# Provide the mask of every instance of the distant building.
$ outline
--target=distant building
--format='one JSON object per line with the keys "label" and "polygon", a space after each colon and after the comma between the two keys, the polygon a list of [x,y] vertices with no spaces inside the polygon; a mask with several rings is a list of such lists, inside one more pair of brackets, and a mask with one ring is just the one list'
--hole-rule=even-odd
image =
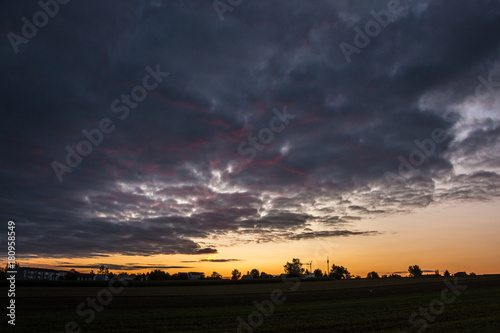
{"label": "distant building", "polygon": [[[98,275],[94,275],[93,278],[94,281],[108,281],[109,279],[108,275],[102,274],[96,274]],[[89,273],[88,275],[90,275]]]}
{"label": "distant building", "polygon": [[[200,272],[192,272],[184,273],[180,272],[176,274],[177,275],[177,279],[182,280],[197,280],[204,279],[205,277],[204,273]],[[174,276],[175,277],[175,273]]]}
{"label": "distant building", "polygon": [[253,279],[253,275],[243,275],[241,278],[241,280],[249,280]]}
{"label": "distant building", "polygon": [[200,272],[189,272],[188,275],[188,280],[199,280],[205,278],[204,273]]}
{"label": "distant building", "polygon": [[94,275],[85,273],[78,273],[77,271],[76,275],[76,279],[79,281],[90,281],[94,280]]}
{"label": "distant building", "polygon": [[68,272],[55,270],[51,269],[38,268],[26,267],[18,267],[17,270],[16,279],[21,280],[53,280],[53,281],[61,279],[65,277]]}
{"label": "distant building", "polygon": [[273,275],[267,274],[263,272],[262,272],[260,276],[260,278],[267,279],[273,278]]}
{"label": "distant building", "polygon": [[315,274],[313,273],[307,273],[309,274],[304,274],[304,278],[308,279],[313,278],[315,278]]}
{"label": "distant building", "polygon": [[464,277],[468,276],[466,272],[457,272],[453,275],[456,277]]}

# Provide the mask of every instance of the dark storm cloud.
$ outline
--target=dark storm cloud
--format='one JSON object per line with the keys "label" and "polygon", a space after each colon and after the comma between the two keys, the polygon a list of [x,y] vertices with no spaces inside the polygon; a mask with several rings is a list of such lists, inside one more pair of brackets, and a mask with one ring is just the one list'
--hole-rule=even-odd
{"label": "dark storm cloud", "polygon": [[[236,241],[230,237],[251,236],[255,242],[341,236],[377,235],[377,231],[346,230],[362,218],[402,212],[443,200],[486,200],[498,195],[498,121],[494,116],[478,119],[461,113],[450,121],[442,116],[461,105],[478,87],[477,77],[495,69],[500,41],[500,4],[496,1],[401,1],[401,12],[348,64],[338,44],[354,42],[356,25],[362,29],[372,18],[370,11],[386,10],[388,1],[301,1],[245,2],[221,22],[209,1],[146,1],[69,2],[15,54],[7,37],[0,46],[1,68],[1,179],[3,191],[0,201],[2,219],[18,222],[20,253],[26,256],[73,257],[126,255],[183,254],[204,255],[218,252],[208,241],[212,238]],[[67,144],[74,149],[85,138],[81,131],[97,129],[102,118],[110,118],[115,127],[89,155],[59,182],[51,165],[55,161],[65,163]],[[401,156],[408,161],[417,141],[429,140],[435,128],[448,132],[447,141],[436,143],[432,154],[401,182],[388,183],[383,176],[387,171],[397,175]],[[122,120],[110,105],[144,81],[148,66],[170,73]],[[23,15],[29,19],[41,8],[34,2],[1,2],[0,11],[4,33],[22,34]],[[239,145],[262,132],[285,106],[294,117],[266,143],[261,143],[253,160],[237,152]],[[461,165],[469,171],[454,172]],[[446,191],[436,183],[447,183]]]}
{"label": "dark storm cloud", "polygon": [[262,218],[256,219],[248,219],[239,223],[240,228],[255,228],[259,229],[266,228],[271,228],[288,229],[295,228],[306,225],[308,220],[310,216],[301,214],[285,213],[281,213],[271,210],[268,215]]}
{"label": "dark storm cloud", "polygon": [[492,196],[496,197],[500,196],[500,175],[493,172],[480,171],[469,175],[459,174],[449,179],[447,183],[449,184],[450,188],[446,191],[438,191],[437,194],[441,200],[461,200],[468,201],[472,199],[477,200],[486,201],[490,200]]}
{"label": "dark storm cloud", "polygon": [[214,254],[218,253],[216,249],[206,248],[198,250],[194,253],[192,254]]}
{"label": "dark storm cloud", "polygon": [[383,213],[386,211],[382,210],[370,210],[364,207],[358,206],[349,206],[348,209],[363,214],[376,214]]}
{"label": "dark storm cloud", "polygon": [[336,237],[343,236],[341,237],[364,235],[375,235],[379,232],[373,231],[363,231],[363,232],[344,230],[337,230],[333,231],[327,231],[309,232],[305,232],[301,234],[290,237],[291,240],[309,239],[313,238],[328,237],[332,237],[332,236]]}

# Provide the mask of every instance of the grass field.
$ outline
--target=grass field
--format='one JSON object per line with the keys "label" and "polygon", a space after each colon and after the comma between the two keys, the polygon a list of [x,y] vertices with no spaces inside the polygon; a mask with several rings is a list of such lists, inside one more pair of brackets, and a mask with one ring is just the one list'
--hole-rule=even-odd
{"label": "grass field", "polygon": [[[333,281],[300,281],[265,283],[243,283],[239,281],[196,283],[178,282],[148,282],[130,283],[110,298],[105,298],[106,294],[110,294],[107,283],[99,285],[75,282],[67,283],[23,283],[19,281],[16,289],[16,327],[8,326],[5,314],[2,332],[65,332],[65,325],[71,321],[82,332],[238,332],[238,326],[241,332],[416,332],[427,323],[426,332],[500,332],[500,275],[459,278],[458,285],[468,287],[459,291],[456,297],[446,284],[444,278],[415,278]],[[433,304],[434,313],[428,312],[429,320],[420,315],[413,317],[414,327],[409,322],[410,314],[429,307]],[[94,311],[86,302],[87,297],[95,298],[99,294],[104,303]],[[442,292],[445,288],[446,303],[442,301]],[[264,305],[260,311],[253,302]],[[82,315],[76,314],[79,306],[81,311]],[[453,278],[448,278],[449,282],[454,285]]]}

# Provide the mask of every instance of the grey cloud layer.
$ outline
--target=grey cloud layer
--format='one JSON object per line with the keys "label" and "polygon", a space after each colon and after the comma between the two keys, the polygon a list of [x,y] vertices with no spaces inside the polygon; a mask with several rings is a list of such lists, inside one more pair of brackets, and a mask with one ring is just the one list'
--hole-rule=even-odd
{"label": "grey cloud layer", "polygon": [[[401,212],[447,200],[485,200],[499,196],[499,117],[467,118],[459,107],[477,89],[477,76],[489,73],[499,61],[500,29],[500,4],[496,1],[421,1],[415,4],[401,1],[404,11],[347,65],[338,44],[353,41],[355,25],[362,27],[371,19],[370,12],[385,9],[388,1],[298,1],[244,2],[221,23],[209,1],[90,1],[68,3],[16,56],[6,37],[0,49],[2,73],[1,180],[4,190],[0,200],[2,219],[17,221],[20,247],[25,256],[79,257],[115,254],[142,255],[183,253],[204,255],[218,251],[211,240],[268,242],[343,236],[376,235],[384,230],[356,230],[358,219]],[[117,129],[60,184],[50,166],[53,160],[64,162],[66,144],[74,146],[84,138],[80,131],[95,128],[103,117],[111,118]],[[145,67],[159,65],[171,75],[122,121],[110,109],[110,103],[142,80]],[[436,127],[449,132],[449,138],[403,183],[387,184],[384,172],[397,172],[400,155],[406,158],[415,147],[414,141],[429,138]],[[284,105],[297,117],[250,162],[236,151],[239,143],[269,126],[273,108],[282,109]],[[0,6],[4,32],[20,32],[22,18],[39,10],[38,5],[4,1]],[[442,116],[452,108],[461,116],[447,122]]]}

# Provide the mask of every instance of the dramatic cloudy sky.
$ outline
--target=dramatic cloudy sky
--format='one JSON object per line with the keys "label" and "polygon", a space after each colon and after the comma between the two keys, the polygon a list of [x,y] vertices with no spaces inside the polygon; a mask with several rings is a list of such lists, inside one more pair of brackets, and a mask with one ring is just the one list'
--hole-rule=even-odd
{"label": "dramatic cloudy sky", "polygon": [[[41,8],[33,1],[1,1],[0,14],[4,39],[0,45],[1,69],[1,219],[16,221],[18,259],[25,264],[86,269],[102,262],[114,269],[140,270],[152,267],[228,272],[235,267],[245,270],[257,267],[279,274],[284,261],[297,257],[316,261],[318,268],[328,255],[360,274],[368,270],[397,271],[415,263],[427,268],[498,272],[500,180],[500,3],[496,1],[402,1],[378,32],[371,12],[387,11],[389,1],[348,0],[314,1],[244,1],[219,15],[211,1],[116,1],[69,1],[32,37],[21,41],[25,16],[30,23]],[[79,142],[86,139],[82,131],[96,129],[109,117],[113,130],[69,173],[66,146],[76,150]],[[119,100],[132,92],[141,97],[143,81],[151,88],[141,102]],[[369,41],[355,35],[371,27]],[[143,78],[157,69],[159,85],[153,77]],[[417,151],[421,142],[428,153]]]}

